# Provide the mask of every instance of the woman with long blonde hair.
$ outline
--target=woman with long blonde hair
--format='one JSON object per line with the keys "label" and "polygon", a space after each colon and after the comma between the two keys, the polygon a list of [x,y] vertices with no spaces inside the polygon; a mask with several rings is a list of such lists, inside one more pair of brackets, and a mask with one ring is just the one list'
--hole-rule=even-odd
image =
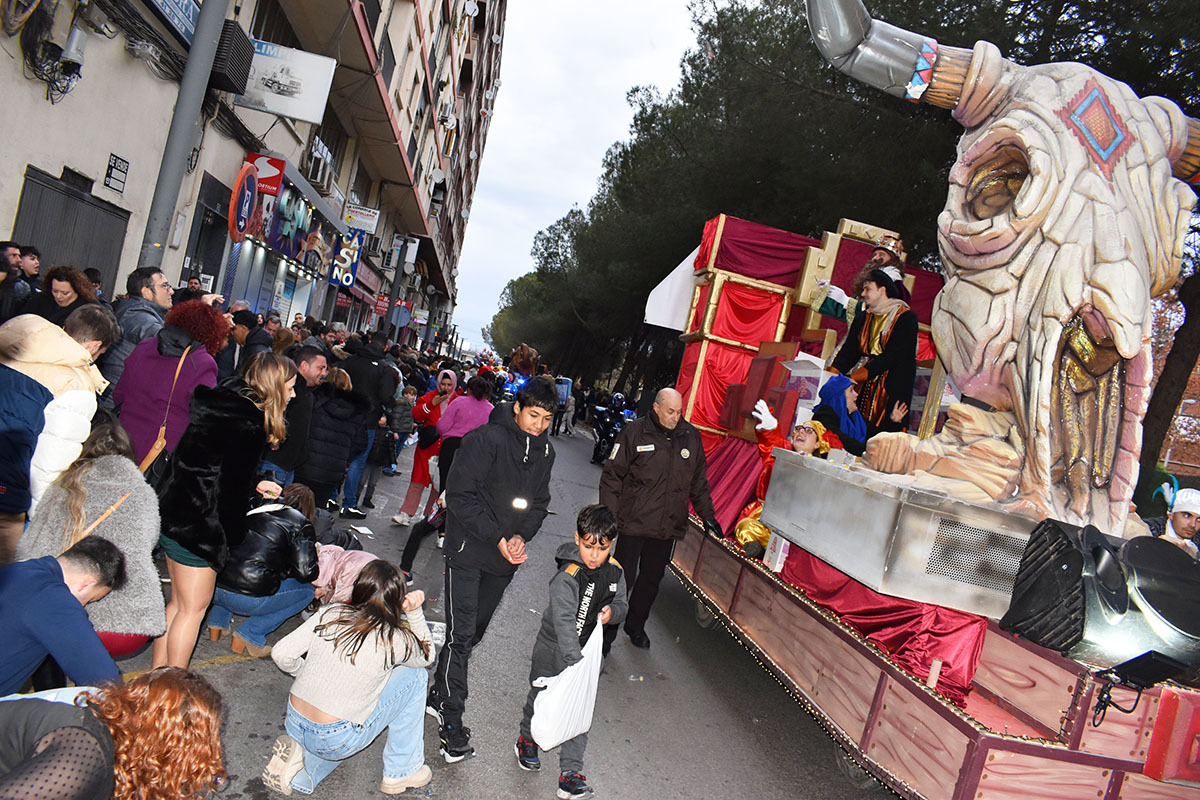
{"label": "woman with long blonde hair", "polygon": [[13,767],[0,776],[0,797],[49,797],[78,800],[110,796],[116,800],[148,800],[155,798],[202,800],[220,788],[226,779],[220,736],[224,712],[222,697],[202,675],[179,669],[161,669],[144,673],[123,684],[106,684],[64,692],[0,701],[0,726],[7,734],[0,746],[0,762]]}
{"label": "woman with long blonde hair", "polygon": [[425,596],[419,589],[411,592],[396,565],[377,559],[361,567],[348,603],[329,605],[275,645],[271,657],[283,671],[294,676],[285,719],[286,734],[278,738],[262,778],[268,787],[289,795],[293,789],[308,794],[343,761],[368,747],[382,732],[387,731],[380,792],[393,795],[429,783],[432,770],[424,763],[423,716],[427,683],[427,668],[433,655],[430,633],[421,608]]}
{"label": "woman with long blonde hair", "polygon": [[171,581],[171,596],[166,608],[166,632],[154,642],[153,666],[188,666],[205,613],[212,600],[218,571],[224,567],[230,548],[243,540],[253,491],[268,499],[278,498],[283,488],[271,481],[256,481],[256,468],[267,448],[276,446],[286,438],[285,408],[293,396],[297,370],[292,360],[268,351],[254,355],[241,378],[232,378],[214,388],[196,387],[190,410],[190,421],[168,463],[159,490],[163,548]]}
{"label": "woman with long blonde hair", "polygon": [[[165,630],[165,614],[160,579],[151,555],[161,533],[157,497],[135,464],[132,442],[123,427],[108,412],[99,412],[79,457],[48,487],[37,512],[17,545],[18,560],[60,555],[86,535],[100,536],[116,544],[125,555],[128,579],[123,588],[85,606],[89,619],[113,659],[131,655]],[[50,688],[52,679],[44,680],[35,675],[35,689]],[[65,678],[53,683],[61,686]]]}

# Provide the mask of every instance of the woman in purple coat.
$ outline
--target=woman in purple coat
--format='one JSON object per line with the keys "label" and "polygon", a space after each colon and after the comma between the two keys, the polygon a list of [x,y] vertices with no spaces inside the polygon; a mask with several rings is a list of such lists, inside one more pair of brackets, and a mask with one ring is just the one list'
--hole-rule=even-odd
{"label": "woman in purple coat", "polygon": [[151,450],[166,417],[165,452],[173,451],[189,422],[189,404],[196,386],[216,386],[217,368],[214,355],[227,344],[230,325],[225,315],[211,305],[195,300],[175,305],[167,315],[164,327],[155,335],[140,342],[126,360],[124,371],[114,390],[114,403],[121,422],[128,432],[133,443],[136,463],[140,463]]}

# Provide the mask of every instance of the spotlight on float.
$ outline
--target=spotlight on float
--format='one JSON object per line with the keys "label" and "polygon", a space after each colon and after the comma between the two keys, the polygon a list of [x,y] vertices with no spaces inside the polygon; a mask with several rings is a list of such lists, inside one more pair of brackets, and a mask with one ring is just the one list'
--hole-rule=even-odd
{"label": "spotlight on float", "polygon": [[1177,676],[1200,665],[1200,564],[1179,548],[1162,539],[1146,536],[1123,540],[1103,534],[1093,526],[1078,527],[1047,518],[1034,529],[1022,556],[1009,609],[1000,622],[1000,627],[1104,672],[1106,679],[1140,685]]}

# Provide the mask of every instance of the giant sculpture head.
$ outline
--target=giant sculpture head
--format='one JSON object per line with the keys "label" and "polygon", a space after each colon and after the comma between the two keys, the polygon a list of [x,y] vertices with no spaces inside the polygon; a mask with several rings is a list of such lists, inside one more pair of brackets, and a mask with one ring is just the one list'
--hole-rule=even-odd
{"label": "giant sculpture head", "polygon": [[1003,58],[994,45],[982,41],[971,50],[941,46],[932,39],[871,19],[859,0],[808,0],[809,23],[820,52],[843,72],[892,94],[946,107],[965,128],[951,172],[947,203],[938,220],[939,249],[948,280],[935,305],[932,327],[939,354],[951,378],[964,394],[1013,416],[1025,460],[1011,490],[1039,512],[1117,532],[1124,524],[1137,475],[1142,420],[1149,397],[1151,298],[1171,288],[1177,280],[1194,195],[1186,182],[1200,179],[1200,125],[1163,97],[1140,98],[1126,85],[1079,64],[1019,65]]}

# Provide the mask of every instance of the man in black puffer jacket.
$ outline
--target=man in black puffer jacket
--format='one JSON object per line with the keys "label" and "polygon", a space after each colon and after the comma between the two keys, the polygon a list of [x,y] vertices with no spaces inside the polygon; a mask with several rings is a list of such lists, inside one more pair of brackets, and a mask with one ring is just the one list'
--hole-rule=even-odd
{"label": "man in black puffer jacket", "polygon": [[429,699],[429,709],[441,722],[441,755],[452,764],[474,754],[462,720],[467,694],[467,666],[473,647],[479,643],[518,566],[527,559],[526,543],[536,535],[549,509],[549,480],[555,454],[546,432],[558,403],[554,385],[546,379],[530,379],[517,394],[514,403],[498,405],[492,412],[488,422],[464,435],[448,477],[445,555],[445,605],[447,616],[446,644],[440,654]]}
{"label": "man in black puffer jacket", "polygon": [[341,514],[343,518],[364,519],[367,514],[358,508],[358,490],[377,427],[386,424],[387,413],[393,401],[395,383],[392,377],[394,373],[384,360],[383,348],[387,341],[387,335],[381,331],[372,334],[368,344],[362,346],[338,365],[351,377],[353,393],[369,404],[362,421],[362,448],[355,450],[345,479]]}
{"label": "man in black puffer jacket", "polygon": [[348,390],[339,388],[335,383],[327,381],[318,385],[312,392],[313,399],[306,458],[297,467],[295,480],[312,488],[318,507],[329,502],[344,478],[351,458],[365,445],[365,431],[360,423],[369,409],[367,402]]}

